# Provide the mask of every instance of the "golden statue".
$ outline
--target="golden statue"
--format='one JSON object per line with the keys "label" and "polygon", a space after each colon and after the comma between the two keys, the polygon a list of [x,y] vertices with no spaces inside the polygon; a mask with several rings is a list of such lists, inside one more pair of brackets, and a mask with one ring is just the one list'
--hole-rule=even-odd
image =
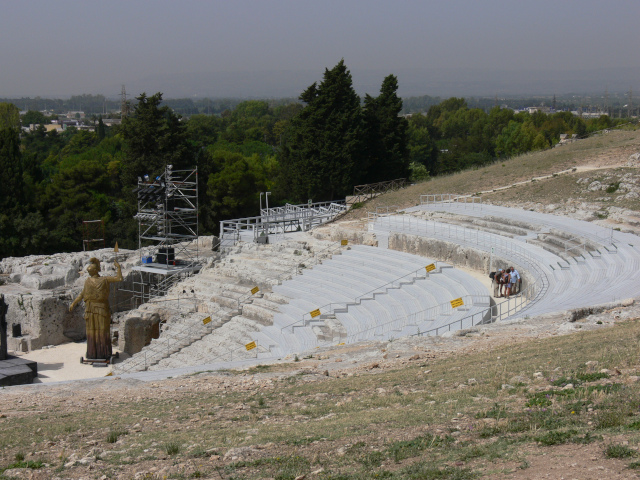
{"label": "golden statue", "polygon": [[119,282],[123,280],[121,268],[118,262],[114,261],[117,272],[117,276],[99,276],[100,262],[97,258],[91,258],[87,271],[90,276],[85,282],[82,291],[69,307],[70,313],[82,299],[85,303],[85,312],[84,316],[86,323],[87,349],[86,355],[87,359],[102,359],[109,360],[112,355],[111,334],[110,335],[111,314],[109,300],[110,283]]}

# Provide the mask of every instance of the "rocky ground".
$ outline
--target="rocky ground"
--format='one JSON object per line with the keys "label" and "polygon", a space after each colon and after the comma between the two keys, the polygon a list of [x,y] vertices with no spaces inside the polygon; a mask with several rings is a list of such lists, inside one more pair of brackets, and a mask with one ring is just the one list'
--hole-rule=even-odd
{"label": "rocky ground", "polygon": [[[603,307],[599,312],[562,313],[528,321],[483,326],[437,338],[407,338],[381,343],[366,343],[319,350],[308,358],[236,372],[203,372],[196,375],[150,383],[116,378],[54,385],[15,387],[1,390],[0,424],[5,432],[17,435],[21,428],[25,438],[2,438],[1,460],[5,478],[63,479],[194,478],[300,478],[330,478],[346,464],[356,445],[365,444],[371,452],[383,452],[391,444],[423,435],[428,431],[441,436],[449,431],[455,444],[470,440],[464,429],[492,426],[495,418],[474,419],[462,404],[431,425],[413,424],[399,430],[388,424],[332,437],[315,437],[313,423],[327,422],[345,406],[357,403],[359,395],[387,398],[398,388],[407,395],[428,395],[443,373],[437,368],[460,358],[499,353],[506,346],[512,347],[577,332],[605,331],[640,317],[640,306],[626,300],[623,305]],[[567,444],[545,447],[525,442],[518,456],[479,463],[471,459],[452,463],[458,473],[437,478],[478,478],[462,474],[471,471],[495,478],[638,478],[627,462],[602,455],[603,446]],[[506,393],[526,383],[545,389],[549,383],[540,372],[523,376],[514,371],[499,382],[498,390]],[[626,385],[640,380],[637,367],[608,370],[613,382]],[[443,387],[443,392],[474,388],[478,372],[465,371],[461,380]],[[389,385],[387,376],[410,370],[419,379],[408,386],[398,377],[397,388]],[[408,462],[383,461],[370,472],[386,470],[399,474]],[[286,457],[290,474],[273,475],[272,463]],[[309,413],[313,402],[324,403],[324,413]],[[635,451],[637,438],[625,438],[623,442]],[[617,438],[616,432],[604,435],[610,444]],[[358,388],[358,379],[374,379]],[[56,419],[68,419],[68,426],[56,423]],[[603,359],[591,359],[593,366]],[[119,410],[123,418],[112,417]],[[25,468],[30,463],[41,468]],[[291,456],[305,459],[296,462]]]}

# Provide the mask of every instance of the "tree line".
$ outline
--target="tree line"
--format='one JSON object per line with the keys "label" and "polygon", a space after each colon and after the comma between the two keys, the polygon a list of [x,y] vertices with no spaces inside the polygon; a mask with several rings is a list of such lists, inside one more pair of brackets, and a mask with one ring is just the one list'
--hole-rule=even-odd
{"label": "tree line", "polygon": [[613,121],[606,117],[586,122],[569,114],[517,114],[507,109],[494,108],[489,112],[469,107],[463,98],[451,98],[432,105],[426,114],[414,114],[408,119],[400,115],[404,104],[397,95],[398,81],[393,74],[383,79],[378,96],[357,97],[347,65],[342,61],[324,72],[323,79],[304,90],[297,101],[275,103],[257,100],[243,101],[217,115],[196,114],[184,119],[162,99],[162,93],[139,95],[130,115],[120,125],[107,128],[99,117],[93,132],[68,127],[61,133],[39,126],[35,131],[21,134],[19,109],[9,102],[0,103],[0,257],[82,250],[82,220],[104,220],[106,245],[117,243],[124,248],[137,248],[136,198],[133,192],[139,176],[160,174],[168,163],[176,169],[198,167],[200,234],[216,233],[220,220],[257,215],[261,191],[272,191],[272,205],[340,199],[352,192],[355,185],[411,176],[415,180],[480,165],[505,157],[553,145],[563,133],[584,135],[593,130],[612,127]]}

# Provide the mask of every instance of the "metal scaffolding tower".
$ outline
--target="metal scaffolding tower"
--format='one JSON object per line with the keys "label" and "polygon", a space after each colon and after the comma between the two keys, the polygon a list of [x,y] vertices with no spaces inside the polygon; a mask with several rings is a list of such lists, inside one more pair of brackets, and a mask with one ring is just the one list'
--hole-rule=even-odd
{"label": "metal scaffolding tower", "polygon": [[135,216],[139,225],[139,247],[141,254],[141,265],[133,268],[140,276],[134,282],[134,297],[141,303],[147,302],[152,298],[165,295],[168,289],[182,278],[197,272],[201,267],[198,255],[198,189],[197,168],[193,170],[174,170],[169,164],[162,174],[152,179],[147,175],[138,178],[138,185],[135,191],[138,197],[138,212]]}

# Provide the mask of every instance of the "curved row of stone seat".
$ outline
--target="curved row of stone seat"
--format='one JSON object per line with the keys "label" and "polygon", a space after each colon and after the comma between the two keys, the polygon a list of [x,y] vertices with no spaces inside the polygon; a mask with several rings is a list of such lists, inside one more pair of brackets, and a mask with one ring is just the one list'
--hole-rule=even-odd
{"label": "curved row of stone seat", "polygon": [[[417,212],[413,209],[409,209],[414,214],[448,225],[458,225],[469,228],[495,234],[509,238],[519,237],[526,238],[528,243],[537,245],[561,257],[566,261],[570,261],[574,257],[591,252],[598,249],[599,243],[579,232],[569,233],[544,223],[539,223],[539,219],[531,219],[515,218],[498,214],[499,212],[482,216],[479,216],[486,206],[471,211],[461,210],[452,205],[440,206]],[[438,211],[433,208],[443,209],[445,211]]]}
{"label": "curved row of stone seat", "polygon": [[[405,318],[455,298],[478,292],[478,286],[472,278],[470,283],[451,268],[425,278],[424,267],[430,260],[400,252],[382,250],[371,247],[356,246],[311,269],[305,269],[302,274],[273,287],[273,293],[268,292],[243,307],[231,320],[200,340],[159,361],[152,369],[172,368],[177,365],[210,362],[226,356],[235,360],[252,356],[281,356],[305,351],[324,342],[333,341],[360,332],[369,338],[397,336],[397,332],[410,326],[403,324]],[[243,285],[219,287],[214,280],[205,275],[175,288],[192,287],[196,296],[202,297],[205,292],[213,293],[212,298],[223,293],[230,295],[229,309],[247,287]],[[337,312],[334,316],[301,323],[300,319],[311,311],[330,303],[352,303],[354,299],[368,293],[359,305],[350,306],[347,312]],[[256,271],[239,265],[236,258],[230,256],[222,272],[225,276],[236,266],[246,272]],[[453,320],[470,312],[458,310],[442,316]],[[254,340],[259,347],[251,352],[244,351],[244,345]],[[273,308],[274,302],[270,303],[269,295],[287,299]],[[267,322],[261,320],[263,311],[271,312],[272,316]],[[434,321],[430,318],[422,322],[423,326]],[[403,282],[396,281],[403,276],[408,276]]]}
{"label": "curved row of stone seat", "polygon": [[[547,276],[549,283],[545,298],[519,312],[514,316],[536,315],[542,313],[603,303],[617,299],[636,296],[640,293],[638,284],[640,261],[640,238],[634,235],[604,229],[589,223],[563,217],[485,205],[482,209],[461,212],[466,216],[498,216],[512,219],[516,222],[540,223],[565,234],[565,238],[582,237],[594,247],[599,246],[597,250],[566,262],[557,255],[533,245],[526,243],[526,237],[500,238],[488,233],[468,232],[464,235],[446,235],[446,227],[438,231],[436,222],[427,222],[435,225],[419,228],[405,228],[411,221],[404,220],[404,232],[412,234],[434,236],[438,238],[446,238],[452,242],[470,245],[487,251],[491,241],[499,241],[503,244],[512,243],[515,251],[529,250],[528,259],[536,264],[537,268]],[[387,223],[386,227],[377,226],[388,231],[400,230],[396,227],[403,224],[399,221],[390,221],[382,217],[377,223]],[[411,210],[437,209],[437,206],[421,206]],[[509,258],[509,254],[505,250],[499,255]]]}
{"label": "curved row of stone seat", "polygon": [[[292,298],[287,308],[302,304],[296,297],[303,295],[326,295],[327,303],[340,303],[346,294],[354,295],[375,291],[379,293],[368,295],[358,303],[335,309],[335,317],[344,325],[348,337],[362,332],[365,337],[369,333],[375,338],[382,336],[393,336],[392,329],[398,321],[403,322],[406,317],[422,312],[459,297],[470,295],[484,295],[483,307],[488,306],[489,295],[485,288],[473,278],[451,268],[444,268],[442,272],[425,278],[422,270],[431,260],[405,253],[362,246],[350,250],[302,275],[274,289],[280,293],[288,295]],[[395,281],[400,275],[407,276],[404,282]],[[376,286],[384,286],[385,281],[389,288],[375,290]],[[467,314],[456,310],[454,317]],[[307,302],[303,305],[311,310],[312,304]],[[300,309],[298,315],[304,316],[304,310]],[[474,312],[482,307],[473,305]],[[319,302],[320,298],[316,296],[313,301]],[[290,317],[292,312],[283,310]]]}

